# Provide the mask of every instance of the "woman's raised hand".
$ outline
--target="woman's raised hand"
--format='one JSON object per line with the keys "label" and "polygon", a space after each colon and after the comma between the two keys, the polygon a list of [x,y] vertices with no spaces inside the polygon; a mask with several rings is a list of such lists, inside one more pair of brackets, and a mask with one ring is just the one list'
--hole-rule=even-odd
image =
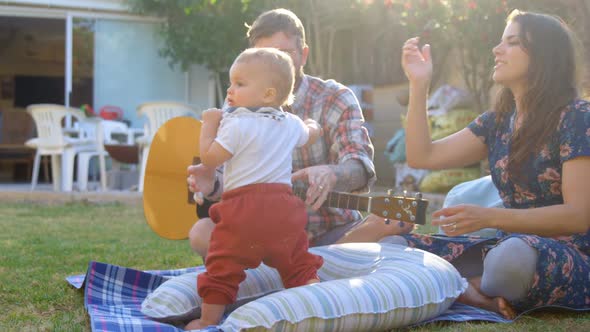
{"label": "woman's raised hand", "polygon": [[432,76],[433,65],[430,50],[430,45],[426,44],[420,50],[419,45],[419,39],[417,36],[406,41],[402,49],[402,66],[405,73],[410,82],[418,83],[421,82],[429,84]]}

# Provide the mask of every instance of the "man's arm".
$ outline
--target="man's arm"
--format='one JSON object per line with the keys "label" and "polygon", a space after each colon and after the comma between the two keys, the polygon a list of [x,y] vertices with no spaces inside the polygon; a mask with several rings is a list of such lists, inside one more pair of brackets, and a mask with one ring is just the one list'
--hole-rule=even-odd
{"label": "man's arm", "polygon": [[346,192],[359,191],[367,191],[372,184],[376,181],[376,174],[373,162],[374,152],[374,148],[365,127],[363,126],[364,122],[362,111],[357,99],[351,90],[345,87],[341,87],[335,94],[329,107],[326,119],[335,118],[339,119],[333,124],[329,124],[330,150],[335,152],[336,164],[330,166],[337,180],[333,189]]}
{"label": "man's arm", "polygon": [[332,170],[336,177],[336,183],[333,190],[345,192],[351,192],[361,190],[367,186],[368,180],[368,175],[365,167],[359,160],[353,159],[349,159],[342,163],[337,165],[328,165]]}
{"label": "man's arm", "polygon": [[319,209],[327,197],[328,193],[333,190],[348,191],[366,191],[377,180],[373,162],[373,146],[366,130],[362,125],[364,121],[360,107],[356,98],[350,89],[343,87],[334,92],[333,98],[328,98],[321,118],[326,120],[322,125],[325,131],[324,135],[329,135],[326,140],[329,145],[328,149],[333,154],[326,159],[334,159],[335,164],[313,166],[301,169],[293,174],[292,179],[306,181],[309,185],[305,202],[315,210]]}
{"label": "man's arm", "polygon": [[308,139],[306,143],[305,143],[303,147],[307,147],[310,146],[316,142],[322,135],[322,130],[318,123],[315,120],[311,119],[307,119],[303,122],[307,128],[308,134]]}
{"label": "man's arm", "polygon": [[364,120],[360,106],[352,91],[347,88],[340,90],[331,107],[332,110],[335,109],[340,111],[339,121],[331,129],[330,136],[332,144],[330,150],[336,152],[336,165],[332,165],[337,179],[335,189],[341,191],[368,191],[369,187],[376,181],[376,174],[373,161],[374,153],[374,148],[368,134],[368,132],[364,126]]}

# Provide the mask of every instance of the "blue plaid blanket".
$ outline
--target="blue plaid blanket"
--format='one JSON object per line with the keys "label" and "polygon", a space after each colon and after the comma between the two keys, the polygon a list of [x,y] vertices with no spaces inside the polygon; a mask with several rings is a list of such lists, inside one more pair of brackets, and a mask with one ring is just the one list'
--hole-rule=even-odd
{"label": "blue plaid blanket", "polygon": [[[86,275],[75,275],[66,278],[67,282],[74,287],[79,289],[84,288],[84,303],[89,316],[92,331],[140,331],[179,332],[183,329],[171,325],[151,320],[140,312],[141,304],[147,295],[169,278],[186,273],[200,271],[203,267],[168,270],[161,270],[141,271],[129,268],[98,262],[90,262]],[[503,318],[495,313],[455,302],[449,310],[442,315],[423,322],[420,325],[438,321],[484,321],[506,323],[513,322]],[[204,330],[208,332],[221,331],[215,328]]]}

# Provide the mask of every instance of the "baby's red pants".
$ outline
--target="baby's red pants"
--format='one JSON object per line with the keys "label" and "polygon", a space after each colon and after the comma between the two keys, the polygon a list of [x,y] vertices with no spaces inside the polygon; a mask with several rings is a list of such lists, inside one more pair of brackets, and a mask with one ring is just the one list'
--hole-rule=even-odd
{"label": "baby's red pants", "polygon": [[304,202],[293,194],[290,185],[274,183],[270,184],[256,184],[240,187],[224,193],[221,202],[214,204],[209,211],[215,227],[212,233],[209,249],[206,260],[206,272],[198,275],[198,293],[206,304],[229,304],[235,302],[239,285],[245,278],[245,269],[258,267],[261,262],[278,270],[285,288],[289,288],[304,285],[311,279],[318,279],[317,271],[323,263],[323,258],[308,252],[308,237],[305,228],[308,219]]}

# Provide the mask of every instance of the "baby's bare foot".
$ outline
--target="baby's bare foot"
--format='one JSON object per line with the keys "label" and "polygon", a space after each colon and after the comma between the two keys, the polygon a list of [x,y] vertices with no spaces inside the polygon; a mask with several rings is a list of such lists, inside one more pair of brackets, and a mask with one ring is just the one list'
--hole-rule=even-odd
{"label": "baby's bare foot", "polygon": [[185,330],[190,330],[203,329],[209,326],[213,325],[217,325],[220,321],[225,309],[225,305],[213,304],[203,302],[201,309],[201,317],[190,322],[185,326]]}
{"label": "baby's bare foot", "polygon": [[195,319],[187,324],[184,329],[187,330],[198,330],[206,328],[206,327],[210,325],[203,322],[199,319]]}
{"label": "baby's bare foot", "polygon": [[306,284],[307,285],[318,283],[320,282],[320,280],[315,278],[314,279],[310,279]]}

